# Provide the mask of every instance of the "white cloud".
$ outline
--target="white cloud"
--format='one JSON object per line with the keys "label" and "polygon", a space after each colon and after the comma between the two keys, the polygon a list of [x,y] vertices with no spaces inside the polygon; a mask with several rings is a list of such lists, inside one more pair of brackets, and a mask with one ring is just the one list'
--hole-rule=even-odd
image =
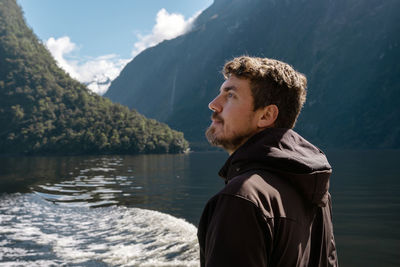
{"label": "white cloud", "polygon": [[102,56],[92,59],[88,60],[82,64],[78,64],[74,63],[74,67],[79,76],[78,80],[88,85],[88,88],[97,93],[101,95],[105,93],[113,80],[119,75],[121,71],[125,66],[131,59],[122,59],[113,53],[109,55]]}
{"label": "white cloud", "polygon": [[134,48],[132,52],[132,56],[134,57],[141,52],[147,48],[154,46],[164,40],[169,40],[174,38],[187,32],[191,29],[193,22],[201,12],[201,11],[198,12],[187,20],[186,21],[183,15],[175,13],[169,13],[163,8],[157,13],[156,18],[156,23],[152,30],[151,34],[145,35],[138,34],[137,37],[139,40],[134,44]]}
{"label": "white cloud", "polygon": [[64,57],[64,55],[69,53],[73,51],[77,48],[75,44],[71,42],[69,36],[65,36],[60,38],[56,39],[52,37],[47,40],[45,44],[48,49],[51,53],[57,62],[59,66],[69,73],[72,77],[76,79],[78,78],[78,74],[76,73],[74,69],[71,65]]}
{"label": "white cloud", "polygon": [[47,40],[45,44],[61,68],[62,68],[74,78],[83,83],[87,84],[89,89],[96,93],[101,95],[106,92],[112,80],[118,76],[120,72],[131,59],[120,59],[117,55],[113,54],[92,58],[86,58],[79,60],[67,57],[70,53],[77,50],[77,45],[71,41],[68,35],[57,39],[52,37]]}
{"label": "white cloud", "polygon": [[[64,36],[57,39],[53,37],[50,38],[44,43],[57,62],[59,66],[65,70],[73,78],[87,85],[89,89],[96,93],[101,95],[105,93],[113,80],[119,75],[121,71],[132,58],[127,59],[123,59],[114,54],[106,55],[93,58],[72,57],[71,53],[76,52],[80,49],[76,44],[72,42],[68,36]],[[201,12],[201,10],[186,20],[183,15],[175,13],[169,13],[163,8],[156,14],[156,23],[153,28],[151,33],[147,35],[137,35],[138,41],[134,44],[134,48],[131,55],[134,57],[146,48],[154,46],[164,40],[169,40],[187,32],[191,29],[193,22]]]}

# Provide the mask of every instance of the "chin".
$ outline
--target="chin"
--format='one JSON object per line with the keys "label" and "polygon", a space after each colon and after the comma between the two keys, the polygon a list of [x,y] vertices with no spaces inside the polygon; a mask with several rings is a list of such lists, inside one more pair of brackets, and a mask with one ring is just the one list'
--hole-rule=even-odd
{"label": "chin", "polygon": [[221,139],[220,134],[218,134],[215,126],[213,125],[212,125],[206,130],[205,135],[207,139],[210,144],[216,146],[220,146],[221,142]]}

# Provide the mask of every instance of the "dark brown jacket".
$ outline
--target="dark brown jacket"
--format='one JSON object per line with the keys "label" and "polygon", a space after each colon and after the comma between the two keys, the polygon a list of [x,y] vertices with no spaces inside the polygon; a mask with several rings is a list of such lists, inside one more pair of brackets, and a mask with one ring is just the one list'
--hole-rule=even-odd
{"label": "dark brown jacket", "polygon": [[200,249],[201,266],[213,267],[236,266],[250,267],[271,266],[338,266],[332,223],[331,200],[328,191],[331,168],[324,154],[317,148],[293,131],[288,129],[270,128],[255,135],[231,155],[219,173],[226,181],[225,188],[208,201],[200,220],[198,234]]}

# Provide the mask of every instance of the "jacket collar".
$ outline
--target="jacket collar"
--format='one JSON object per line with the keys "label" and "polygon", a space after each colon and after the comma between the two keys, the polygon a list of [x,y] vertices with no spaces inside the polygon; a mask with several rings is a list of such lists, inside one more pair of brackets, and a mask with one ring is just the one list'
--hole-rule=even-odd
{"label": "jacket collar", "polygon": [[308,200],[317,205],[321,206],[325,206],[328,198],[329,180],[331,173],[331,167],[328,162],[324,153],[295,132],[291,129],[277,128],[269,128],[256,134],[250,138],[229,157],[219,172],[220,176],[225,179],[225,184],[237,176],[252,170],[267,170],[277,174],[281,177],[290,181]]}

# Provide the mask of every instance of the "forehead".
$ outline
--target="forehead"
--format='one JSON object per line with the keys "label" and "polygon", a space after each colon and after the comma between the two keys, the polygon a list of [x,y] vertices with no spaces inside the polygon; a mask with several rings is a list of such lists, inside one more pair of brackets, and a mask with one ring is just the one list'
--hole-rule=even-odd
{"label": "forehead", "polygon": [[250,80],[245,78],[239,78],[233,75],[231,75],[221,86],[220,90],[221,92],[226,91],[233,91],[239,94],[248,95],[246,94],[251,94],[250,84]]}

